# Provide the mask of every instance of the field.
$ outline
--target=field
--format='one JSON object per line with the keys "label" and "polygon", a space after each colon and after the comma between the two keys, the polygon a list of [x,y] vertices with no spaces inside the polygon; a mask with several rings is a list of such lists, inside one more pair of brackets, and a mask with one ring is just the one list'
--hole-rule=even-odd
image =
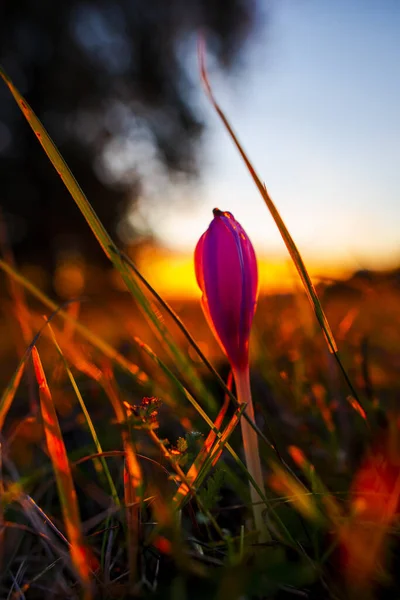
{"label": "field", "polygon": [[[89,299],[80,305],[79,322],[120,352],[129,365],[138,365],[143,377],[129,377],[57,316],[52,326],[72,372],[68,370],[44,329],[38,345],[67,450],[77,493],[82,529],[98,598],[127,597],[129,588],[128,524],[124,498],[124,437],[109,394],[115,388],[123,402],[139,407],[144,396],[158,399],[150,430],[136,420],[129,429],[144,480],[143,503],[136,516],[136,566],[131,589],[164,597],[233,597],[251,597],[347,597],[354,582],[365,592],[377,584],[393,593],[396,550],[398,437],[399,299],[398,273],[376,274],[360,273],[348,281],[323,286],[319,291],[349,376],[358,392],[368,416],[368,421],[352,406],[348,388],[331,354],[303,293],[260,297],[251,343],[251,379],[258,426],[279,452],[279,456],[266,444],[261,445],[269,508],[276,530],[276,545],[283,551],[276,560],[263,546],[253,546],[251,532],[244,529],[250,510],[245,478],[226,449],[197,490],[202,508],[192,499],[186,503],[178,520],[168,504],[177,488],[174,464],[186,470],[206,438],[210,429],[178,387],[185,384],[192,392],[196,386],[180,369],[137,311],[127,291]],[[32,366],[29,361],[4,425],[2,448],[3,476],[3,596],[39,597],[49,588],[56,597],[80,597],[68,557],[68,543],[51,460],[51,446],[46,440]],[[230,367],[208,329],[197,301],[175,302],[176,311],[226,380]],[[159,315],[196,372],[207,394],[213,395],[213,405],[198,397],[213,421],[223,401],[223,391],[168,316]],[[10,298],[3,299],[2,334],[2,379],[10,379],[24,342]],[[71,381],[75,381],[95,428],[121,507],[114,504],[99,456]],[[178,379],[178,384],[134,342],[136,336],[147,342]],[[35,332],[42,328],[44,308],[30,302],[26,326]],[[239,429],[232,434],[231,443],[243,461]],[[361,500],[366,503],[362,519],[352,513]],[[111,388],[104,387],[98,369],[109,375]],[[222,530],[222,540],[212,527],[211,515]],[[280,467],[280,458],[290,467],[289,474]],[[376,495],[384,494],[384,504],[377,502]],[[347,563],[343,554],[351,550]]]}
{"label": "field", "polygon": [[[396,573],[399,559],[398,529],[400,448],[398,411],[400,343],[400,272],[359,272],[346,281],[326,281],[313,287],[304,263],[273,202],[252,167],[211,94],[203,64],[203,78],[208,94],[233,139],[278,227],[300,277],[297,293],[265,295],[259,299],[250,341],[250,377],[255,416],[251,417],[251,396],[236,373],[248,367],[228,350],[224,357],[205,320],[198,301],[175,300],[170,308],[137,270],[135,265],[112,241],[38,119],[5,74],[1,75],[124,285],[118,293],[105,285],[98,293],[88,293],[83,284],[78,296],[62,302],[19,271],[5,243],[0,264],[3,280],[0,356],[2,361],[0,411],[1,456],[0,473],[1,598],[127,598],[131,597],[244,599],[329,598],[397,598],[400,594]],[[221,339],[221,325],[215,317],[212,325]],[[215,219],[232,219],[225,213],[218,213]]]}

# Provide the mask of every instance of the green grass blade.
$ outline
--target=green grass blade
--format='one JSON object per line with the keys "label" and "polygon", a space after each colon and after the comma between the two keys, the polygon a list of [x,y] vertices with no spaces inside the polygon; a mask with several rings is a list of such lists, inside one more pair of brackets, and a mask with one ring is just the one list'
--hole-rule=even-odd
{"label": "green grass blade", "polygon": [[[182,373],[190,376],[191,382],[198,390],[210,408],[215,409],[215,403],[199,378],[195,376],[193,368],[186,356],[175,343],[167,330],[162,324],[153,310],[148,300],[123,259],[119,250],[97,216],[94,210],[50,136],[27,102],[0,66],[0,74],[10,91],[45,152],[82,213],[103,250],[121,276],[128,289],[150,322],[159,332],[169,349]],[[145,279],[141,276],[142,281]]]}
{"label": "green grass blade", "polygon": [[[64,365],[67,374],[75,394],[79,402],[94,443],[97,453],[102,454],[103,450],[100,442],[98,438],[96,430],[74,377],[66,359],[58,343],[52,327],[49,323],[48,326],[49,330],[56,349]],[[111,491],[111,495],[116,505],[119,506],[120,504],[119,498],[105,458],[102,455],[99,459]]]}

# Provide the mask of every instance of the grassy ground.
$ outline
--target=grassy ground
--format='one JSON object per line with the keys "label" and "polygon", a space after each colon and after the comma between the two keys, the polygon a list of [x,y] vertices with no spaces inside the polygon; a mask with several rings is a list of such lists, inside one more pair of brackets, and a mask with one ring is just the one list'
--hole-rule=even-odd
{"label": "grassy ground", "polygon": [[[93,296],[82,302],[57,303],[18,271],[4,242],[0,266],[3,278],[1,336],[0,465],[0,598],[115,598],[144,597],[180,599],[309,599],[400,598],[398,524],[400,485],[399,416],[398,412],[400,327],[398,272],[383,276],[358,275],[348,282],[321,287],[318,297],[300,255],[264,185],[254,171],[210,89],[200,48],[201,72],[208,95],[246,165],[281,234],[306,293],[260,298],[251,345],[251,377],[256,421],[247,426],[257,430],[265,489],[258,488],[265,526],[263,532],[256,532],[252,518],[261,512],[252,505],[240,434],[241,420],[247,417],[244,404],[238,407],[228,368],[205,324],[198,304],[182,303],[176,308],[192,335],[114,244],[39,120],[4,72],[0,74],[126,289],[126,294]],[[250,454],[246,464],[259,461]]]}
{"label": "grassy ground", "polygon": [[[174,335],[214,402],[202,397],[194,382],[180,371],[162,339],[152,333],[126,293],[108,297],[107,303],[94,296],[80,306],[79,321],[116,348],[128,363],[140,367],[134,378],[55,316],[51,327],[62,348],[63,358],[45,329],[37,344],[65,443],[80,512],[79,520],[93,594],[97,598],[126,598],[129,594],[176,598],[251,598],[348,598],[360,592],[378,597],[395,597],[398,592],[394,573],[397,557],[396,533],[397,507],[397,411],[400,334],[399,311],[400,288],[395,277],[358,276],[346,284],[330,285],[321,291],[326,312],[341,349],[343,360],[368,415],[368,423],[351,404],[348,388],[324,342],[322,334],[303,294],[260,298],[252,341],[252,384],[258,426],[279,453],[279,458],[267,443],[261,444],[268,503],[267,513],[273,533],[274,548],[257,545],[248,524],[251,515],[246,477],[226,448],[196,490],[196,497],[184,503],[178,514],[171,501],[178,488],[177,463],[186,473],[208,435],[209,427],[173,378],[132,340],[140,335],[198,400],[214,421],[225,396],[213,377],[165,315],[165,323]],[[40,394],[30,358],[2,429],[2,597],[40,598],[46,589],[55,597],[81,597],[82,588],[68,552],[69,538],[57,481],[59,450],[45,434]],[[207,327],[197,302],[177,303],[179,314],[226,380],[229,369]],[[2,378],[9,380],[18,361],[18,349],[24,349],[22,332],[5,297],[2,330]],[[133,442],[143,482],[131,523],[126,506],[126,457],[128,438]],[[100,463],[99,452],[73,386],[75,380],[91,419],[106,463]],[[29,306],[29,324],[34,332],[43,326],[42,310],[35,304]],[[239,428],[230,439],[233,448],[243,460]],[[113,390],[124,405],[127,422],[118,417]],[[156,397],[159,401],[138,409],[144,397]],[[133,559],[129,555],[127,543],[135,546]],[[235,413],[231,404],[224,423]]]}

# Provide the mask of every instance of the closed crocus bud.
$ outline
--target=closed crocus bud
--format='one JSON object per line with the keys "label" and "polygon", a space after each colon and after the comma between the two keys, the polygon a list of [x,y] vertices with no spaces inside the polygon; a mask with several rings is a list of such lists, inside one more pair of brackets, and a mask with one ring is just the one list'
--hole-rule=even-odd
{"label": "closed crocus bud", "polygon": [[258,289],[258,278],[256,256],[252,245],[246,233],[230,212],[223,212],[214,208],[214,218],[208,229],[199,240],[195,252],[195,267],[197,280],[203,294],[202,303],[207,320],[222,348],[226,354],[234,370],[244,370],[248,364],[249,344],[250,332],[256,305]]}
{"label": "closed crocus bud", "polygon": [[[202,306],[209,324],[231,364],[236,386],[236,393],[239,404],[246,403],[245,413],[248,419],[254,422],[255,415],[251,394],[249,374],[249,339],[258,293],[258,281],[257,264],[254,249],[246,233],[230,212],[223,212],[214,208],[214,218],[208,229],[199,240],[195,252],[195,265],[197,281],[202,291]],[[255,525],[258,532],[258,540],[264,542],[270,538],[263,519],[263,502],[264,484],[256,431],[247,420],[241,418],[242,439],[247,469],[257,487],[250,483],[250,491]]]}

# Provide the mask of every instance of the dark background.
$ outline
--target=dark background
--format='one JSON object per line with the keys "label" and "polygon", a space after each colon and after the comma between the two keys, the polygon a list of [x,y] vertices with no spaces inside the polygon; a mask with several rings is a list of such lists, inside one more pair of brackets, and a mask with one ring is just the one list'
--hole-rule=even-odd
{"label": "dark background", "polygon": [[[119,226],[128,208],[132,209],[141,191],[141,177],[134,165],[120,174],[110,171],[104,158],[106,153],[121,152],[131,144],[144,142],[154,148],[154,163],[158,163],[170,177],[197,178],[201,169],[199,146],[204,124],[192,101],[201,92],[200,83],[193,89],[198,74],[188,73],[185,64],[185,48],[194,49],[198,30],[206,34],[208,52],[214,55],[217,65],[227,73],[234,72],[257,21],[256,6],[251,0],[75,0],[56,2],[50,0],[7,2],[0,3],[0,60],[9,75],[45,125],[104,224],[118,241]],[[101,261],[101,253],[84,220],[36,140],[5,85],[0,85],[0,154],[1,206],[16,259],[37,262],[52,269],[63,252],[79,252],[92,261]],[[149,164],[149,175],[157,177],[157,166]]]}

